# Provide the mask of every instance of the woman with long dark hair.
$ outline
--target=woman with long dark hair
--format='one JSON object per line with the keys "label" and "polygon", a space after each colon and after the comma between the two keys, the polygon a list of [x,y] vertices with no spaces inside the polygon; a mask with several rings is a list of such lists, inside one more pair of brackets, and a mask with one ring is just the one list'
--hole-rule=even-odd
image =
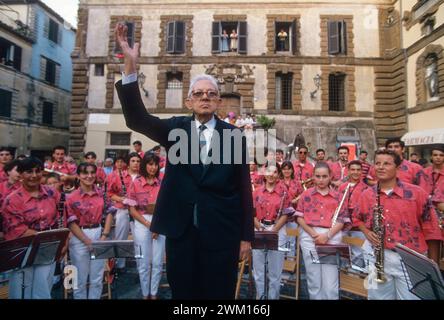
{"label": "woman with long dark hair", "polygon": [[131,216],[135,219],[134,230],[134,243],[136,251],[140,250],[143,258],[137,260],[137,264],[142,292],[144,299],[157,299],[157,294],[162,272],[163,258],[165,243],[165,237],[151,232],[150,229],[153,212],[160,186],[159,174],[160,170],[160,158],[153,153],[147,153],[143,158],[140,169],[140,174],[133,182],[130,187],[128,196],[131,201],[129,209]]}

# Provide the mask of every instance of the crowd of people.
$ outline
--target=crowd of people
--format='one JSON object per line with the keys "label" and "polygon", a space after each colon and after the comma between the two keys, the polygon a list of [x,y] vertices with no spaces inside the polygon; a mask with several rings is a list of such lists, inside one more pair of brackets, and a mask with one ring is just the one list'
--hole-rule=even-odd
{"label": "crowd of people", "polygon": [[[349,149],[345,146],[337,148],[337,161],[326,161],[324,149],[316,150],[316,161],[310,161],[308,148],[300,145],[295,151],[295,160],[285,159],[283,150],[266,150],[266,163],[249,162],[255,212],[254,223],[255,232],[270,231],[278,233],[280,246],[285,246],[293,240],[286,236],[286,226],[300,227],[300,241],[310,299],[339,299],[337,266],[313,263],[313,253],[317,244],[340,244],[343,234],[368,240],[368,245],[353,250],[353,262],[373,274],[375,270],[372,252],[375,246],[382,243],[385,256],[383,271],[385,281],[368,290],[368,299],[417,299],[410,291],[402,269],[400,256],[392,250],[398,242],[438,262],[442,235],[442,219],[444,205],[444,145],[432,148],[431,165],[424,169],[418,164],[404,159],[405,147],[401,139],[389,139],[384,147],[375,152],[374,163],[368,163],[366,151],[361,151],[359,159],[350,161]],[[43,162],[32,156],[14,160],[8,148],[0,148],[0,200],[2,225],[1,238],[7,241],[62,227],[70,229],[70,237],[64,250],[69,253],[69,262],[78,269],[78,287],[73,294],[75,299],[100,299],[102,291],[102,282],[105,266],[103,260],[89,260],[92,242],[110,239],[125,240],[131,234],[136,249],[145,258],[137,260],[141,291],[144,299],[157,299],[164,259],[165,236],[149,231],[155,204],[163,176],[166,159],[160,155],[160,145],[144,153],[140,142],[136,141],[132,152],[125,158],[99,160],[93,151],[86,152],[81,162],[76,165],[63,146],[54,147],[51,158]],[[29,267],[10,274],[9,298],[50,299],[54,273],[61,273],[55,264]],[[266,256],[262,250],[252,249],[253,272],[257,298],[262,298],[279,299],[285,252],[272,250]],[[383,207],[385,232],[383,238],[374,231],[374,208],[378,205]],[[268,289],[264,289],[264,259],[268,259]],[[117,271],[126,267],[124,258],[116,262]]]}
{"label": "crowd of people", "polygon": [[[149,232],[150,223],[166,160],[161,154],[161,147],[157,146],[145,153],[141,149],[141,141],[133,142],[134,150],[126,157],[108,158],[100,165],[94,152],[86,152],[82,161],[78,164],[71,162],[64,146],[53,147],[51,158],[43,162],[35,157],[24,157],[20,160],[13,158],[8,148],[0,148],[0,193],[1,219],[0,240],[6,241],[33,235],[39,232],[68,227],[71,233],[61,256],[69,252],[69,263],[77,268],[78,286],[73,292],[74,299],[97,299],[101,298],[105,265],[104,260],[89,260],[93,242],[110,239],[127,240],[131,231],[136,251],[146,258],[137,261],[142,293],[144,298],[156,299],[162,272],[165,237]],[[54,279],[60,281],[60,264],[54,263],[50,265],[40,265],[26,268],[10,274],[9,281],[9,297],[17,299],[50,299]],[[116,263],[117,272],[125,267],[125,259],[119,259]]]}

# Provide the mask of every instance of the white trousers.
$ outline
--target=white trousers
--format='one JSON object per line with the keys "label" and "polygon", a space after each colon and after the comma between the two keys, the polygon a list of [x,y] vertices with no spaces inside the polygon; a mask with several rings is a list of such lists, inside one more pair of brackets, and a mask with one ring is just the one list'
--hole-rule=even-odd
{"label": "white trousers", "polygon": [[[165,251],[165,236],[159,234],[157,239],[152,239],[152,232],[142,224],[136,220],[134,223],[134,238],[135,252],[138,253],[139,249],[142,255],[142,259],[136,259],[142,293],[144,297],[153,296],[157,295],[158,290],[162,274],[164,253]],[[151,222],[152,216],[147,214],[142,216],[147,220]]]}
{"label": "white trousers", "polygon": [[[281,251],[269,250],[267,254],[268,270],[268,295],[267,299],[279,299],[280,295],[280,285],[283,267],[284,263],[285,253]],[[255,282],[256,292],[256,299],[260,299],[264,296],[265,266],[265,253],[263,250],[255,249],[252,250],[253,268],[253,274]],[[285,225],[279,231],[279,246],[285,246],[286,237],[285,232]],[[273,226],[264,226],[268,231],[272,230]]]}
{"label": "white trousers", "polygon": [[[128,240],[128,238],[130,227],[129,214],[128,209],[118,209],[115,215],[116,223],[115,221],[114,239],[117,240]],[[125,262],[126,262],[125,258],[119,258],[116,262],[116,266],[119,270],[120,269],[125,267]]]}
{"label": "white trousers", "polygon": [[[51,293],[53,282],[53,277],[56,264],[55,262],[49,265],[42,265],[30,267],[12,273],[9,282],[9,299],[51,299]],[[24,293],[22,297],[22,285],[24,285]]]}
{"label": "white trousers", "polygon": [[[307,283],[310,300],[335,300],[339,299],[338,286],[338,266],[336,265],[314,263],[311,256],[316,253],[315,244],[313,238],[301,228],[301,246],[302,254],[306,271]],[[342,237],[342,232],[338,232],[335,236],[328,241],[329,244],[337,244],[341,243]],[[319,233],[325,233],[329,230],[327,228],[313,227],[314,230]]]}
{"label": "white trousers", "polygon": [[409,276],[403,272],[401,261],[402,260],[398,253],[390,250],[384,250],[384,271],[386,279],[386,282],[381,284],[374,281],[372,281],[376,275],[374,272],[374,257],[369,263],[369,279],[368,300],[418,300],[420,299],[408,290],[408,286],[406,276]]}
{"label": "white trousers", "polygon": [[[105,259],[90,260],[90,252],[87,246],[81,241],[73,235],[70,240],[69,244],[70,256],[72,264],[77,268],[78,282],[77,280],[78,289],[74,289],[74,299],[100,299],[102,294],[105,263]],[[101,227],[91,229],[82,229],[86,236],[92,240],[99,240],[101,235]],[[88,284],[88,275],[89,277],[89,287]],[[88,285],[89,290],[86,289]]]}

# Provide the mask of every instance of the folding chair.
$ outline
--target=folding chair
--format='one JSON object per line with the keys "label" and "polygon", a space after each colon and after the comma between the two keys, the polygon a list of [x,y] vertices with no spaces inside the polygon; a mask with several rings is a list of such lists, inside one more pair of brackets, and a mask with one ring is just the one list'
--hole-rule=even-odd
{"label": "folding chair", "polygon": [[[341,269],[340,276],[340,290],[344,292],[348,292],[361,297],[366,298],[368,297],[368,290],[364,286],[364,280],[367,276],[367,273],[358,272],[350,269]],[[365,240],[360,238],[354,237],[345,236],[341,239],[343,243],[353,246],[362,247]]]}
{"label": "folding chair", "polygon": [[[236,285],[235,300],[239,299],[241,284],[247,282],[248,284],[248,292],[251,293],[252,291],[253,280],[252,267],[252,256],[250,253],[247,258],[243,260],[238,263],[238,276]],[[247,280],[243,278],[243,275],[247,266],[249,275]]]}
{"label": "folding chair", "polygon": [[8,299],[9,295],[9,280],[7,279],[5,280],[1,280],[0,283],[0,300],[3,299]]}
{"label": "folding chair", "polygon": [[287,273],[291,276],[287,279],[283,279],[281,280],[284,284],[289,286],[294,287],[294,295],[290,295],[280,294],[280,298],[285,299],[298,300],[299,297],[300,279],[300,233],[298,228],[286,228],[287,236],[294,237],[296,238],[295,256],[287,255],[284,261],[283,272]]}
{"label": "folding chair", "polygon": [[235,299],[238,300],[239,298],[240,289],[241,285],[246,262],[246,258],[238,263],[238,276],[236,286]]}

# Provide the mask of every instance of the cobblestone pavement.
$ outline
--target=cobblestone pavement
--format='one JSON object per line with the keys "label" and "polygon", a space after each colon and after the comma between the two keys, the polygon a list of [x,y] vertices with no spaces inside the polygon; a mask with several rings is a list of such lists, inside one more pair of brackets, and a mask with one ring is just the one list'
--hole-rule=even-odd
{"label": "cobblestone pavement", "polygon": [[[128,261],[124,272],[120,274],[112,286],[112,299],[117,299],[121,300],[130,299],[142,299],[142,295],[136,266],[134,261]],[[239,300],[251,299],[255,299],[254,281],[252,280],[251,284],[248,283],[249,275],[247,267],[243,276],[244,280],[241,285]],[[162,278],[158,294],[159,298],[163,300],[167,299],[171,299],[171,292],[169,288],[165,274]],[[301,269],[301,283],[299,297],[300,300],[308,300],[307,284],[305,278],[305,271],[302,262]],[[53,298],[58,299],[62,299],[63,297],[62,285],[53,287]],[[281,288],[281,294],[294,295],[294,289],[283,285]],[[349,299],[362,299],[360,298],[349,294],[345,296]],[[283,277],[288,277],[288,274],[284,273]]]}

